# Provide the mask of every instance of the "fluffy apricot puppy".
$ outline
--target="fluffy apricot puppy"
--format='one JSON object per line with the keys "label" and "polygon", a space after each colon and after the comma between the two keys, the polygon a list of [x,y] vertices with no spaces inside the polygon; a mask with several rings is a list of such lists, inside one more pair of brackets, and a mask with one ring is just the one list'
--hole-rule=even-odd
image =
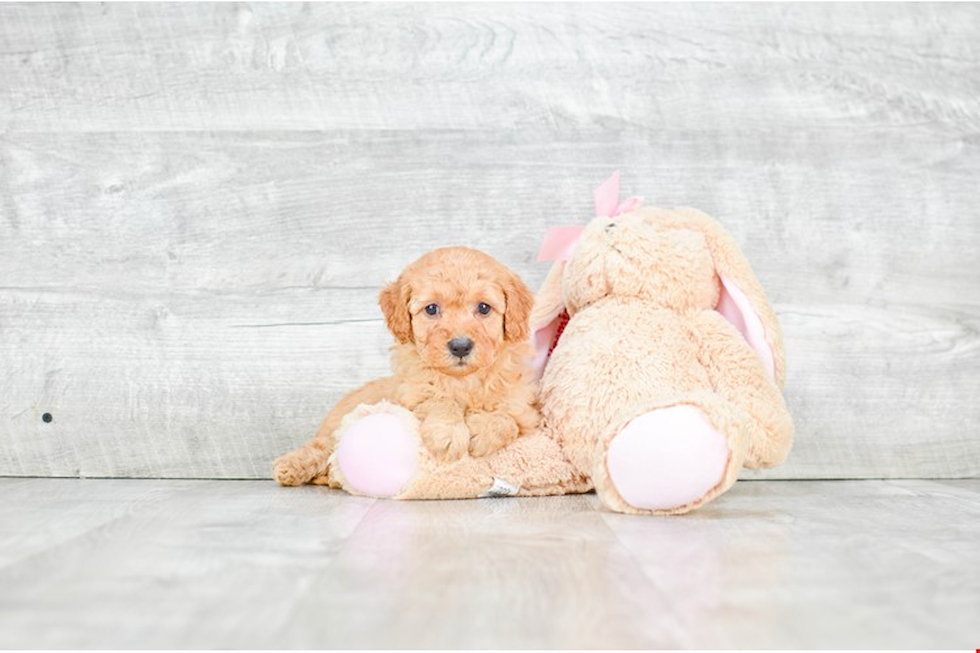
{"label": "fluffy apricot puppy", "polygon": [[299,449],[278,459],[274,465],[274,478],[283,485],[299,485],[313,480],[323,482],[335,444],[334,434],[343,417],[359,404],[372,404],[385,399],[413,411],[420,420],[421,437],[434,456],[441,461],[455,461],[467,454],[478,458],[497,450],[538,426],[539,415],[530,364],[534,352],[529,340],[529,318],[534,296],[517,275],[486,254],[469,248],[455,247],[431,251],[407,267],[396,281],[383,288],[378,301],[397,344],[392,348],[392,376],[374,380],[346,395],[326,417],[314,439]]}

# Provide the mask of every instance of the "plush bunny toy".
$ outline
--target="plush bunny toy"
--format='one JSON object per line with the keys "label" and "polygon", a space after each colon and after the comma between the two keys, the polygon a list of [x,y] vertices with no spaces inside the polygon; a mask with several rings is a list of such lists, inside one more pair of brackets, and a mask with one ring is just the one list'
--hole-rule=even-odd
{"label": "plush bunny toy", "polygon": [[769,467],[784,461],[792,443],[793,424],[781,393],[785,363],[779,326],[765,293],[733,238],[713,219],[697,210],[641,208],[637,198],[618,205],[618,173],[597,191],[597,217],[566,244],[551,253],[557,259],[537,296],[533,320],[541,379],[542,429],[485,458],[466,458],[451,464],[437,464],[419,443],[414,416],[391,403],[358,407],[341,425],[329,482],[354,493],[403,499],[556,494],[596,490],[606,507],[619,512],[669,514],[687,512],[722,494],[734,483],[742,467]]}

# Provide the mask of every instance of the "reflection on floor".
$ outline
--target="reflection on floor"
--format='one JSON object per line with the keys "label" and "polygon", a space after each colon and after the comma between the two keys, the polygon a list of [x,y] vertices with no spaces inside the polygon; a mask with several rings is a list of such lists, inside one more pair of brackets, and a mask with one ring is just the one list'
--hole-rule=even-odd
{"label": "reflection on floor", "polygon": [[0,478],[0,647],[327,648],[441,647],[470,648],[609,647],[974,648],[980,637],[980,481],[741,482],[723,498],[691,516],[664,518],[626,516],[605,512],[594,495],[549,498],[405,503],[358,498],[317,487],[286,489],[262,481],[69,480]]}

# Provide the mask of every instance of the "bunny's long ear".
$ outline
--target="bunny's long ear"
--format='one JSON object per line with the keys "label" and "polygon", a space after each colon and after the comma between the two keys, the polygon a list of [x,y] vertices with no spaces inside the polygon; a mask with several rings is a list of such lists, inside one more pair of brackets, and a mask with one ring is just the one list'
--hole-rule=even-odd
{"label": "bunny's long ear", "polygon": [[736,327],[760,358],[766,371],[779,387],[783,387],[785,375],[785,355],[781,330],[770,302],[747,259],[732,236],[715,220],[697,209],[685,207],[677,209],[679,213],[693,222],[705,236],[720,283],[720,295],[715,309]]}
{"label": "bunny's long ear", "polygon": [[530,321],[535,354],[533,365],[535,379],[540,379],[548,359],[561,334],[561,330],[569,318],[562,298],[561,283],[565,262],[559,260],[554,263],[536,295]]}

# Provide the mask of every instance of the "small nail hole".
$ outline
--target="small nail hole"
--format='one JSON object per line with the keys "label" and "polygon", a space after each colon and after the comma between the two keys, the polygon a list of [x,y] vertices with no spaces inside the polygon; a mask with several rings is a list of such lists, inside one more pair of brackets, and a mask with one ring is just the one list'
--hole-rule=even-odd
{"label": "small nail hole", "polygon": [[49,413],[44,413],[42,416],[42,421],[46,423],[49,423],[53,421],[53,416]]}

